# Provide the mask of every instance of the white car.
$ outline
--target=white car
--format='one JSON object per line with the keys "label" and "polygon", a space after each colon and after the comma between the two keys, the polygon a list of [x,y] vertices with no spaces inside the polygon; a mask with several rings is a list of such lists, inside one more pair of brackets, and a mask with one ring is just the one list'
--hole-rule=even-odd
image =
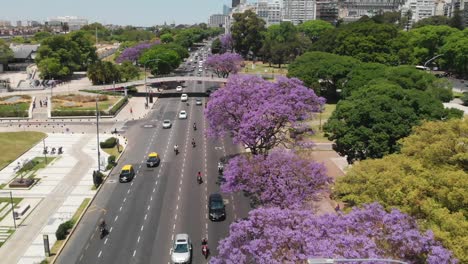
{"label": "white car", "polygon": [[164,120],[163,123],[163,128],[171,128],[172,125],[170,120]]}
{"label": "white car", "polygon": [[202,105],[202,102],[200,98],[196,98],[196,105]]}
{"label": "white car", "polygon": [[199,72],[202,72],[204,70],[201,68],[199,68]]}
{"label": "white car", "polygon": [[178,234],[175,236],[175,240],[171,249],[171,259],[172,263],[190,263],[191,259],[191,255],[192,247],[190,239],[188,235],[189,234]]}
{"label": "white car", "polygon": [[181,96],[181,100],[182,102],[186,102],[188,99],[188,95],[186,94],[182,94]]}
{"label": "white car", "polygon": [[176,91],[181,92],[182,90],[182,86],[177,86],[176,89]]}
{"label": "white car", "polygon": [[187,114],[185,110],[181,110],[179,113],[179,119],[187,119]]}

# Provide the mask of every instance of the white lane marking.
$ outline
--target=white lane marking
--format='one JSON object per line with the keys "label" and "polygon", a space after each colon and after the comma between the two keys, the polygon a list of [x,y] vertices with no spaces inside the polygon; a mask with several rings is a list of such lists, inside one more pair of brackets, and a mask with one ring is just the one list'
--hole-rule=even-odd
{"label": "white lane marking", "polygon": [[126,200],[126,196],[123,201],[125,204]]}
{"label": "white lane marking", "polygon": [[99,259],[102,253],[102,251],[100,251],[98,255],[98,257]]}
{"label": "white lane marking", "polygon": [[93,239],[95,234],[93,233],[91,237],[91,241]]}
{"label": "white lane marking", "polygon": [[153,199],[152,195],[150,198],[151,202]]}
{"label": "white lane marking", "polygon": [[109,233],[111,233],[113,228],[112,226],[109,231]]}
{"label": "white lane marking", "polygon": [[140,240],[140,236],[138,236],[137,242],[138,244]]}
{"label": "white lane marking", "polygon": [[122,211],[122,205],[119,209],[119,211]]}
{"label": "white lane marking", "polygon": [[147,214],[145,214],[144,220],[148,219],[147,218]]}
{"label": "white lane marking", "polygon": [[116,222],[118,218],[118,215],[117,215],[114,220],[114,222]]}
{"label": "white lane marking", "polygon": [[150,205],[148,205],[147,209],[149,212],[150,208]]}
{"label": "white lane marking", "polygon": [[155,192],[155,188],[153,188],[153,194]]}
{"label": "white lane marking", "polygon": [[131,185],[132,187],[134,182],[132,180]]}
{"label": "white lane marking", "polygon": [[79,259],[79,261],[81,261],[84,255],[82,254]]}
{"label": "white lane marking", "polygon": [[106,238],[104,242],[104,244],[106,244],[108,240],[108,238]]}
{"label": "white lane marking", "polygon": [[143,231],[144,227],[144,225],[141,226],[141,231]]}
{"label": "white lane marking", "polygon": [[134,250],[133,255],[134,258],[136,254],[136,250]]}
{"label": "white lane marking", "polygon": [[130,192],[130,189],[128,189],[127,194],[131,193]]}

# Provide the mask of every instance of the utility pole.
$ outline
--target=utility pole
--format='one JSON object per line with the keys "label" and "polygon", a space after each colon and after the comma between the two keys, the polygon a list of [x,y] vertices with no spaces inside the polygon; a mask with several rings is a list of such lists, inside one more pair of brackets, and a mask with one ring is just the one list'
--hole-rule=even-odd
{"label": "utility pole", "polygon": [[100,148],[99,131],[99,115],[98,100],[98,96],[96,96],[96,120],[97,138],[97,147],[98,165],[98,171],[100,171]]}

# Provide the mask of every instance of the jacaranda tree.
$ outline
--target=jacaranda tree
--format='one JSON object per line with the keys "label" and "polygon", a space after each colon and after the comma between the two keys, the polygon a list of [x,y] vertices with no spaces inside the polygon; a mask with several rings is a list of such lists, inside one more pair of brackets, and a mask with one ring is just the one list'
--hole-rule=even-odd
{"label": "jacaranda tree", "polygon": [[221,54],[216,54],[212,55],[207,58],[205,63],[206,67],[210,68],[219,77],[227,78],[230,74],[234,74],[238,72],[241,68],[243,61],[242,57],[238,54],[234,53],[225,53]]}
{"label": "jacaranda tree", "polygon": [[[458,262],[452,256],[451,252],[444,248],[436,241],[430,231],[424,233],[420,232],[414,220],[410,217],[395,209],[387,213],[378,203],[365,205],[362,209],[355,208],[348,214],[329,214],[318,216],[309,210],[296,210],[276,208],[261,208],[251,211],[248,218],[231,224],[229,236],[221,241],[218,247],[219,255],[211,259],[211,264],[238,263],[278,264],[283,263],[307,263],[307,258],[341,258],[354,259],[358,258],[389,259],[401,260],[410,263],[446,264]],[[375,261],[371,263],[384,263]]]}
{"label": "jacaranda tree", "polygon": [[253,203],[268,206],[274,206],[282,208],[299,208],[304,203],[313,199],[315,195],[327,188],[327,183],[331,183],[331,179],[326,174],[326,169],[323,164],[301,158],[291,151],[281,150],[276,150],[267,155],[238,156],[230,160],[224,171],[224,177],[225,181],[221,186],[222,192],[230,192],[245,191],[250,197]]}
{"label": "jacaranda tree", "polygon": [[297,121],[310,117],[313,113],[318,113],[324,103],[324,99],[316,95],[314,91],[305,87],[300,80],[281,77],[274,83],[255,76],[235,75],[230,77],[225,87],[213,93],[205,111],[209,126],[207,132],[209,136],[214,137],[222,136],[226,133],[230,133],[235,143],[240,143],[248,147],[253,154],[266,154],[270,149],[288,141],[287,133],[289,128],[293,126]]}
{"label": "jacaranda tree", "polygon": [[233,52],[234,48],[234,41],[231,34],[229,33],[224,35],[219,38],[221,43],[221,53],[228,52]]}
{"label": "jacaranda tree", "polygon": [[160,44],[160,41],[156,41],[151,43],[145,42],[141,43],[131,47],[125,49],[116,60],[117,63],[121,63],[125,61],[128,61],[133,62],[137,61],[143,52],[148,49],[156,45]]}

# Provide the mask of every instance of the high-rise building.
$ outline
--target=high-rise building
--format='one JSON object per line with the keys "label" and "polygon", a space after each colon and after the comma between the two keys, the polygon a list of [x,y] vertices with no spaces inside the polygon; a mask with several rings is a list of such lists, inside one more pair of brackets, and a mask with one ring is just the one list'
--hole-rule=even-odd
{"label": "high-rise building", "polygon": [[20,21],[16,21],[16,27],[22,27],[22,21],[18,20]]}
{"label": "high-rise building", "polygon": [[48,18],[47,21],[49,26],[60,26],[66,23],[69,27],[69,31],[79,30],[82,27],[88,24],[88,20],[83,18],[81,18],[74,16],[62,16],[64,17],[60,17]]}
{"label": "high-rise building", "polygon": [[338,19],[339,9],[338,2],[331,0],[317,0],[316,5],[316,19],[318,19],[326,21],[332,23],[336,23]]}
{"label": "high-rise building", "polygon": [[232,6],[230,7],[234,8],[236,7],[240,4],[240,0],[232,0]]}
{"label": "high-rise building", "polygon": [[316,0],[283,0],[283,9],[282,20],[286,21],[290,21],[296,25],[309,20],[316,20]]}
{"label": "high-rise building", "polygon": [[410,25],[422,19],[429,17],[434,16],[436,7],[435,2],[435,0],[408,0],[403,5],[401,10],[403,15],[408,13],[408,11],[411,11],[411,19],[409,23]]}
{"label": "high-rise building", "polygon": [[214,14],[210,16],[208,26],[211,27],[222,27],[224,26],[226,22],[226,17],[228,16],[221,14]]}
{"label": "high-rise building", "polygon": [[229,6],[225,5],[223,5],[223,15],[229,15],[230,11],[231,13],[231,8]]}
{"label": "high-rise building", "polygon": [[[340,4],[343,12],[339,16],[345,19],[343,20],[350,21],[357,20],[363,16],[367,16],[371,17],[381,13],[388,12],[396,11],[398,10],[402,0],[345,0]],[[426,1],[424,0],[415,0],[418,1]]]}
{"label": "high-rise building", "polygon": [[11,27],[11,22],[6,20],[0,20],[0,27]]}
{"label": "high-rise building", "polygon": [[265,20],[266,24],[267,27],[274,24],[279,24],[281,21],[282,15],[281,2],[278,0],[271,1],[265,0],[259,0],[257,3],[256,8],[256,12],[258,16],[264,20]]}

